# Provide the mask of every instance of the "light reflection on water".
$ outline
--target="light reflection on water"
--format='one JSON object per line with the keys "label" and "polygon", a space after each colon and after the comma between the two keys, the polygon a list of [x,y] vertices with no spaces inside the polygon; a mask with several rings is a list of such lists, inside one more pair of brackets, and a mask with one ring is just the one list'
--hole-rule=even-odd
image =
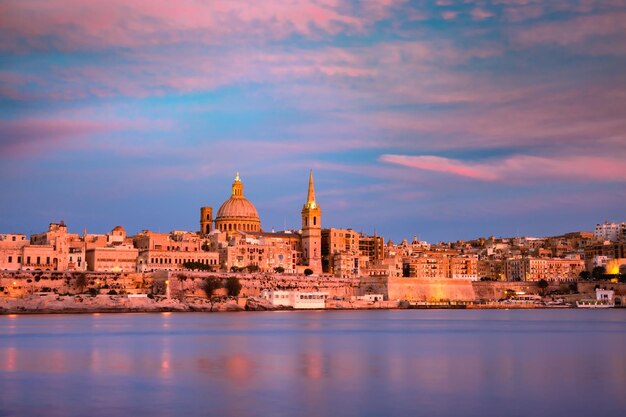
{"label": "light reflection on water", "polygon": [[109,416],[120,415],[155,416],[181,415],[268,416],[353,416],[419,415],[438,416],[588,416],[592,415],[617,416],[626,415],[626,329],[625,310],[585,311],[571,310],[501,311],[379,311],[188,314],[115,314],[0,317],[0,416]]}

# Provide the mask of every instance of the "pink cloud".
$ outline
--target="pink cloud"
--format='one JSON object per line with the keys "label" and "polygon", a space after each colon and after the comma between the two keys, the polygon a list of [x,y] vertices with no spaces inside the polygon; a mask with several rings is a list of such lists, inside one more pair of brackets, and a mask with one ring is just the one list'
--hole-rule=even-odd
{"label": "pink cloud", "polygon": [[[150,130],[157,129],[164,131],[170,127],[166,121],[161,120],[157,121],[136,119],[126,120],[105,117],[105,110],[99,107],[97,115],[87,110],[63,113],[57,117],[39,118],[30,118],[0,121],[0,155],[5,156],[27,157],[50,153],[54,154],[72,149],[99,149],[98,145],[93,139],[96,134],[126,130]],[[115,146],[114,142],[110,142],[110,146]]]}
{"label": "pink cloud", "polygon": [[481,8],[474,8],[470,13],[473,19],[478,20],[483,20],[491,17],[495,15],[491,12],[485,9]]}
{"label": "pink cloud", "polygon": [[380,161],[394,164],[413,168],[450,174],[474,179],[492,181],[498,178],[492,173],[479,167],[473,167],[456,160],[434,156],[420,156],[396,155],[386,154],[379,158]]}
{"label": "pink cloud", "polygon": [[12,156],[24,156],[37,154],[58,147],[64,150],[73,143],[80,140],[86,135],[111,130],[111,127],[104,124],[92,122],[58,119],[29,119],[14,121],[0,121],[0,154]]}
{"label": "pink cloud", "polygon": [[580,45],[591,38],[611,35],[616,36],[620,43],[626,42],[626,13],[622,12],[612,12],[599,14],[578,16],[568,20],[560,22],[547,22],[534,25],[530,27],[517,30],[514,34],[514,40],[520,44],[526,46],[530,46],[540,44],[548,44],[552,43],[564,46],[575,45]]}
{"label": "pink cloud", "polygon": [[288,2],[273,0],[262,1],[252,0],[235,0],[220,2],[201,2],[194,0],[155,0],[143,1],[111,0],[104,2],[86,2],[79,0],[33,0],[26,2],[13,2],[0,5],[0,33],[2,37],[0,48],[19,50],[23,48],[24,42],[31,47],[46,48],[51,44],[64,50],[87,49],[105,47],[135,47],[141,45],[158,45],[189,41],[211,44],[222,44],[226,38],[236,43],[242,39],[256,41],[270,39],[281,39],[295,34],[315,38],[323,34],[353,33],[363,31],[364,27],[388,16],[388,12],[398,1],[394,0],[366,3],[361,14],[351,8],[349,2],[338,0],[292,0]]}
{"label": "pink cloud", "polygon": [[543,7],[540,5],[526,5],[523,7],[508,7],[504,9],[504,15],[509,21],[517,22],[526,20],[539,18],[543,15],[544,11]]}
{"label": "pink cloud", "polygon": [[552,84],[502,88],[509,82],[495,79],[486,80],[466,75],[455,80],[454,74],[445,74],[437,91],[430,90],[439,83],[436,78],[423,88],[418,84],[414,90],[394,93],[395,100],[448,100],[452,102],[467,102],[468,106],[435,114],[386,111],[368,114],[367,122],[371,129],[380,129],[381,134],[407,136],[412,138],[404,146],[410,145],[415,149],[448,149],[457,147],[490,148],[547,147],[560,146],[573,151],[595,155],[599,152],[610,153],[617,149],[624,150],[626,125],[623,110],[626,105],[626,96],[615,89],[615,85],[624,82],[623,77],[598,82],[583,89],[573,88],[567,84],[557,88]]}
{"label": "pink cloud", "polygon": [[453,20],[458,16],[458,12],[454,11],[445,11],[441,13],[442,18],[445,20]]}
{"label": "pink cloud", "polygon": [[534,182],[539,180],[600,181],[626,181],[626,166],[623,162],[623,157],[575,156],[545,157],[522,155],[517,155],[502,159],[488,162],[472,163],[447,158],[432,156],[418,156],[386,154],[379,157],[380,161],[416,169],[436,172],[478,180],[514,183]]}
{"label": "pink cloud", "polygon": [[[447,76],[440,66],[463,62],[474,56],[492,56],[500,52],[492,44],[460,51],[444,39],[425,42],[413,41],[385,42],[373,46],[344,48],[328,47],[294,52],[289,48],[280,47],[264,49],[249,47],[235,47],[216,53],[196,53],[193,48],[178,48],[170,50],[166,53],[143,50],[137,50],[122,53],[119,60],[112,62],[105,67],[92,65],[67,67],[52,67],[48,74],[32,76],[28,83],[36,88],[37,94],[59,100],[87,97],[132,96],[140,97],[165,94],[174,91],[184,92],[209,90],[241,82],[253,82],[285,85],[294,80],[313,79],[317,84],[316,90],[321,91],[327,86],[332,86],[333,91],[338,92],[341,86],[347,86],[353,78],[377,79],[377,86],[382,89],[393,89],[398,80],[416,79],[421,84],[435,87],[439,79]],[[446,79],[457,84],[468,77],[457,75]],[[14,96],[19,92],[23,82],[6,93]],[[353,88],[349,95],[370,94],[367,88],[360,92]],[[403,94],[407,94],[404,84],[399,90]],[[289,88],[302,88],[297,84]]]}

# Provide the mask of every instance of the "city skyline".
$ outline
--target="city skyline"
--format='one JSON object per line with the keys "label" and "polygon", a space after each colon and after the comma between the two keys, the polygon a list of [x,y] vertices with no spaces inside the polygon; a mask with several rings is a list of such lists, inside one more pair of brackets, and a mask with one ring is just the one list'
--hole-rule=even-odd
{"label": "city skyline", "polygon": [[314,170],[317,198],[324,214],[322,227],[349,228],[398,241],[416,235],[429,242],[518,235],[549,236],[587,229],[604,220],[622,221],[626,210],[626,117],[626,6],[623,1],[503,1],[371,2],[297,0],[286,5],[275,2],[230,2],[223,4],[113,1],[97,5],[61,0],[1,4],[0,37],[0,186],[3,191],[0,233],[39,233],[51,222],[64,220],[72,230],[102,233],[121,223],[131,234],[144,229],[166,232],[173,229],[197,230],[198,207],[218,206],[228,197],[235,173],[240,171],[248,199],[257,207],[264,230],[298,229],[309,169]]}

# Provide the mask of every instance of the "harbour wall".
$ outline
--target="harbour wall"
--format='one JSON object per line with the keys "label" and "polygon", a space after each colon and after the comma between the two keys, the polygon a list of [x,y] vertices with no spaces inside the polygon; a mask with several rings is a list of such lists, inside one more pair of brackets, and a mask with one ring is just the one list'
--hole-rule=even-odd
{"label": "harbour wall", "polygon": [[461,300],[473,300],[477,298],[471,280],[431,279],[399,278],[394,278],[390,277],[388,280],[388,286],[387,295],[389,300],[426,301]]}
{"label": "harbour wall", "polygon": [[[108,294],[111,290],[121,294],[137,293],[168,294],[175,298],[190,296],[205,297],[202,287],[202,282],[211,276],[224,280],[230,277],[237,277],[242,285],[241,296],[258,297],[264,289],[275,290],[289,290],[307,292],[320,291],[327,292],[331,298],[348,299],[353,296],[368,294],[383,294],[386,300],[430,301],[451,300],[498,300],[504,298],[507,289],[528,294],[540,294],[558,290],[563,294],[567,293],[572,283],[552,284],[542,291],[535,282],[504,282],[439,279],[396,278],[384,276],[366,276],[355,278],[344,278],[280,274],[246,274],[194,272],[113,273],[80,272],[0,271],[0,297],[16,298],[42,291],[52,291],[58,294],[79,294],[95,288],[99,294]],[[593,298],[596,287],[615,290],[615,296],[626,296],[626,283],[596,282],[577,282],[572,292],[583,298]],[[226,294],[224,289],[216,291],[216,295]]]}

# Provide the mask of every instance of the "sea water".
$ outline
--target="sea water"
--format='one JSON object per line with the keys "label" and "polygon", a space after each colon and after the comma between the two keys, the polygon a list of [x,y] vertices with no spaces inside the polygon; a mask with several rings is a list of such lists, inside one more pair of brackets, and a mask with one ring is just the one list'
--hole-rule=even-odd
{"label": "sea water", "polygon": [[0,416],[276,416],[626,416],[626,310],[549,310],[408,310],[386,311],[301,311],[279,312],[38,315],[0,316]]}

